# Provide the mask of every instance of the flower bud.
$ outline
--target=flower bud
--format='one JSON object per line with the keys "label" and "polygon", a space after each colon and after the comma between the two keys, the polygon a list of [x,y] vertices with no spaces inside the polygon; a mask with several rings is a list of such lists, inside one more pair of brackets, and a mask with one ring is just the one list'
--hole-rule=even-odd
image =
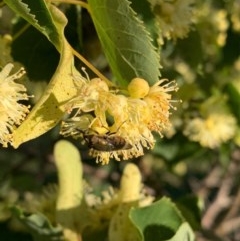
{"label": "flower bud", "polygon": [[150,88],[148,82],[145,80],[141,78],[136,78],[132,79],[128,86],[128,90],[131,97],[134,98],[144,98],[148,93]]}

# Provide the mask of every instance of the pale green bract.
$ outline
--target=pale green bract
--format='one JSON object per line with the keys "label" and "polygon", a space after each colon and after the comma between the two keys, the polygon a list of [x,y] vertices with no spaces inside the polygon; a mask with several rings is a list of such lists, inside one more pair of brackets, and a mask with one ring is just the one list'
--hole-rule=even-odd
{"label": "pale green bract", "polygon": [[63,103],[65,103],[76,95],[76,91],[72,77],[74,69],[73,56],[71,48],[64,35],[64,29],[67,23],[67,19],[59,9],[52,5],[48,5],[42,0],[35,0],[33,1],[27,0],[23,2],[14,0],[5,0],[5,3],[17,13],[36,28],[49,39],[60,53],[60,60],[57,68],[44,93],[40,99],[36,104],[24,122],[13,133],[12,145],[16,148],[24,142],[36,138],[53,128],[61,119],[65,111]]}

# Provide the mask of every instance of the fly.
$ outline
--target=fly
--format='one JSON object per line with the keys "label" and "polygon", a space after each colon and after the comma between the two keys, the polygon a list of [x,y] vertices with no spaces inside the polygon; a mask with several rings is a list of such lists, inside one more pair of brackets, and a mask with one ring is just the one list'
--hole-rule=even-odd
{"label": "fly", "polygon": [[91,148],[98,151],[107,152],[131,149],[132,147],[132,145],[126,141],[123,137],[115,135],[106,134],[102,135],[86,134],[83,133],[83,137],[87,144],[89,148]]}

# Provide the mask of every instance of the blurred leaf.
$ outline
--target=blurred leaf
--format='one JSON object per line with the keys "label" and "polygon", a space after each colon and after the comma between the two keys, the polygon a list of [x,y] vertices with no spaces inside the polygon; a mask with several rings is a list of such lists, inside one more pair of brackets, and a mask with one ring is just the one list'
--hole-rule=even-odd
{"label": "blurred leaf", "polygon": [[203,52],[200,35],[199,35],[198,31],[191,31],[186,39],[179,39],[176,46],[176,53],[178,53],[192,68],[197,69],[198,65],[202,63],[203,59]]}
{"label": "blurred leaf", "polygon": [[160,200],[156,202],[149,206],[141,208],[135,208],[131,210],[130,215],[131,220],[138,229],[142,236],[143,240],[148,241],[159,241],[163,240],[176,241],[182,240],[187,241],[194,241],[194,236],[193,232],[180,213],[175,204],[170,201],[170,199],[164,197]]}
{"label": "blurred leaf", "polygon": [[158,155],[169,161],[178,161],[182,159],[187,158],[190,156],[197,155],[204,151],[200,148],[198,143],[189,141],[188,139],[180,134],[178,134],[172,139],[164,139],[166,140],[159,139],[156,144],[154,148],[152,153],[156,155]]}
{"label": "blurred leaf", "polygon": [[180,147],[175,144],[171,142],[165,142],[159,141],[161,142],[157,142],[152,152],[153,154],[162,156],[164,159],[168,160],[172,160],[177,156]]}
{"label": "blurred leaf", "polygon": [[201,213],[203,209],[203,203],[201,199],[196,196],[190,195],[182,197],[178,200],[177,200],[176,204],[179,209],[184,217],[188,222],[194,230],[200,229],[201,225]]}
{"label": "blurred leaf", "polygon": [[129,218],[129,212],[131,212],[131,208],[135,206],[137,206],[137,201],[133,202],[124,202],[120,204],[117,208],[116,212],[114,214],[111,218],[108,231],[108,237],[109,241],[123,241],[128,240],[141,241],[143,240],[138,230],[134,224],[133,224]]}
{"label": "blurred leaf", "polygon": [[0,222],[0,231],[1,237],[4,237],[4,241],[33,241],[33,240],[30,234],[25,232],[15,232],[9,227],[9,223],[5,222]]}
{"label": "blurred leaf", "polygon": [[222,62],[220,67],[222,68],[227,65],[231,66],[235,64],[234,63],[239,57],[240,53],[240,49],[235,47],[235,46],[239,46],[239,43],[240,35],[239,31],[234,31],[230,29],[228,29],[227,36],[227,41],[225,45],[222,50]]}
{"label": "blurred leaf", "polygon": [[105,241],[107,236],[108,236],[108,232],[106,227],[105,229],[92,229],[94,230],[90,229],[84,230],[83,235],[83,241],[97,241],[95,240],[101,241]]}
{"label": "blurred leaf", "polygon": [[26,226],[32,235],[34,239],[34,241],[63,241],[63,233],[61,228],[59,227],[53,227],[50,223],[48,219],[42,214],[41,213],[28,215],[24,214],[22,210],[16,207],[13,207],[12,210],[13,214]]}
{"label": "blurred leaf", "polygon": [[10,188],[10,180],[3,180],[5,181],[1,181],[0,186],[0,222],[3,222],[9,219],[11,215],[11,211],[9,209],[9,205],[16,203],[17,200],[18,202],[19,197],[19,193],[15,190]]}
{"label": "blurred leaf", "polygon": [[126,0],[107,0],[103,1],[93,0],[89,0],[90,9],[94,23],[107,58],[118,83],[123,86],[125,86],[135,77],[140,77],[146,79],[151,84],[155,83],[158,79],[160,75],[160,71],[159,56],[151,42],[150,37],[143,24],[137,17],[135,13],[130,6],[130,2]]}
{"label": "blurred leaf", "polygon": [[236,88],[232,83],[228,83],[225,89],[228,94],[228,99],[230,106],[232,110],[232,111],[237,119],[239,124],[240,124],[240,94],[238,90]]}

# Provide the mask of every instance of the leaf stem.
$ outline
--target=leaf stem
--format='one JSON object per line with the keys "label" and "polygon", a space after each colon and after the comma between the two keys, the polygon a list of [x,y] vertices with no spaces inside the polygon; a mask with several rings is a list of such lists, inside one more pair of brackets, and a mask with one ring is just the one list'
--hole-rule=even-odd
{"label": "leaf stem", "polygon": [[79,5],[84,8],[88,10],[89,12],[89,5],[88,4],[84,2],[79,0],[80,1],[76,0],[53,0],[53,2],[57,2],[71,4]]}
{"label": "leaf stem", "polygon": [[29,23],[25,24],[14,36],[13,34],[12,41],[14,41],[15,40],[28,29],[31,25]]}
{"label": "leaf stem", "polygon": [[73,48],[71,46],[74,55],[81,61],[90,69],[102,80],[106,82],[108,85],[109,86],[113,86],[113,83],[109,80],[99,71],[89,62],[79,53]]}

